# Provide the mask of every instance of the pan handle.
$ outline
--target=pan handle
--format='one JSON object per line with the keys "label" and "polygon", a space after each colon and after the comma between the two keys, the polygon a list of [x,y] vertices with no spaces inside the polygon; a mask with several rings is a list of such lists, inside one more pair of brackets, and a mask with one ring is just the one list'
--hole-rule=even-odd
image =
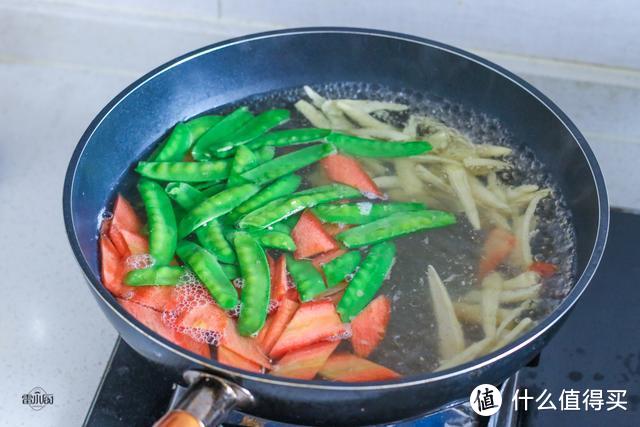
{"label": "pan handle", "polygon": [[228,413],[237,406],[245,407],[253,404],[254,399],[249,391],[233,382],[205,372],[191,370],[184,373],[184,377],[189,385],[185,393],[173,408],[154,424],[154,427],[203,427],[216,426],[225,420]]}

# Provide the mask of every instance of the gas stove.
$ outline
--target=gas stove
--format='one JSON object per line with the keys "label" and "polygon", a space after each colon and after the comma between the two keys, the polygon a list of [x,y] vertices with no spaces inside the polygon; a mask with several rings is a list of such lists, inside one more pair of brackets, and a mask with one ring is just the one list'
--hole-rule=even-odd
{"label": "gas stove", "polygon": [[[605,254],[596,276],[561,329],[535,362],[523,368],[503,385],[503,405],[499,417],[487,418],[476,415],[467,403],[453,405],[419,419],[393,424],[397,426],[589,426],[640,426],[640,294],[640,265],[637,247],[640,230],[640,214],[613,209],[609,239]],[[174,403],[182,388],[174,384],[162,366],[152,363],[139,355],[122,340],[118,339],[84,424],[91,427],[150,426]],[[285,426],[284,424],[258,419],[236,411],[229,415],[226,426]],[[614,397],[621,403],[615,407]],[[517,402],[519,410],[514,410]]]}

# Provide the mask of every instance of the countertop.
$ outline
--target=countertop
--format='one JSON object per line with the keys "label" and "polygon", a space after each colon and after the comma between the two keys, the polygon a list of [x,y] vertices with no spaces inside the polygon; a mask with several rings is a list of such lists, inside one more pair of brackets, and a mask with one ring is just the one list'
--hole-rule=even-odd
{"label": "countertop", "polygon": [[[197,17],[201,1],[184,2],[191,11],[171,14],[167,11],[140,13],[125,8],[96,6],[100,1],[0,1],[0,201],[0,257],[3,261],[2,298],[0,304],[0,426],[64,426],[81,424],[117,336],[95,304],[69,248],[63,225],[61,195],[65,170],[75,144],[93,117],[112,97],[146,71],[182,53],[236,35],[288,26],[331,23],[330,18],[281,22],[240,22],[237,17],[224,18],[219,10],[206,19]],[[607,177],[614,205],[640,208],[640,170],[636,164],[640,154],[638,110],[640,103],[640,72],[601,67],[494,52],[470,45],[475,51],[519,73],[556,101],[577,123],[590,140]],[[22,403],[22,395],[37,386],[54,395],[54,405],[36,412]],[[385,27],[373,18],[369,21],[353,25]],[[171,2],[157,2],[159,8],[167,8]],[[140,10],[151,4],[143,0]]]}

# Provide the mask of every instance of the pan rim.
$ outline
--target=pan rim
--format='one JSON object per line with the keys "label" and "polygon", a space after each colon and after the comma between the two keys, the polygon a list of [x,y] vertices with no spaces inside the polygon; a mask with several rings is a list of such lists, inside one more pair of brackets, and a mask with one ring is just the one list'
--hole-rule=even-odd
{"label": "pan rim", "polygon": [[[224,374],[233,379],[241,379],[279,386],[342,391],[361,391],[403,388],[436,382],[467,374],[499,361],[527,346],[537,339],[566,315],[589,284],[601,260],[607,238],[609,225],[609,203],[604,178],[596,159],[585,138],[564,112],[547,97],[526,81],[498,65],[476,55],[455,47],[425,38],[381,30],[344,27],[303,27],[250,34],[206,46],[178,57],[156,68],[129,85],[116,96],[98,113],[80,139],[72,155],[65,177],[63,196],[63,212],[66,231],[73,253],[93,291],[112,311],[131,327],[165,349],[186,360],[208,370]],[[552,113],[569,132],[580,149],[590,169],[595,186],[599,212],[595,243],[585,268],[567,296],[547,317],[526,333],[503,348],[471,361],[442,371],[410,375],[393,381],[361,383],[357,385],[320,381],[281,379],[265,374],[254,374],[224,365],[189,352],[165,339],[137,321],[119,305],[115,298],[104,288],[84,257],[74,230],[71,195],[78,162],[93,134],[107,116],[125,99],[152,79],[181,64],[212,52],[240,44],[264,39],[309,34],[334,34],[359,35],[393,39],[429,47],[444,51],[480,65],[507,79],[532,96]]]}

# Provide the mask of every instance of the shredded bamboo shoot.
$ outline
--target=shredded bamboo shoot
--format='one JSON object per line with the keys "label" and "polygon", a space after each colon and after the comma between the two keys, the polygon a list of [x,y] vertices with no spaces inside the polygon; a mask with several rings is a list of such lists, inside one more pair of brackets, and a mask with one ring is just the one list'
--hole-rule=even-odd
{"label": "shredded bamboo shoot", "polygon": [[303,100],[298,100],[294,105],[297,110],[314,126],[318,128],[329,129],[331,128],[330,122],[324,115],[321,111],[317,110],[313,105]]}
{"label": "shredded bamboo shoot", "polygon": [[455,314],[451,300],[445,287],[433,266],[428,266],[428,278],[430,293],[437,324],[439,343],[439,350],[440,358],[444,360],[449,359],[464,350],[465,344],[462,328]]}
{"label": "shredded bamboo shoot", "polygon": [[479,230],[481,229],[481,225],[478,210],[474,199],[472,195],[466,172],[461,167],[450,165],[445,168],[450,184],[457,196],[470,223],[474,229]]}

